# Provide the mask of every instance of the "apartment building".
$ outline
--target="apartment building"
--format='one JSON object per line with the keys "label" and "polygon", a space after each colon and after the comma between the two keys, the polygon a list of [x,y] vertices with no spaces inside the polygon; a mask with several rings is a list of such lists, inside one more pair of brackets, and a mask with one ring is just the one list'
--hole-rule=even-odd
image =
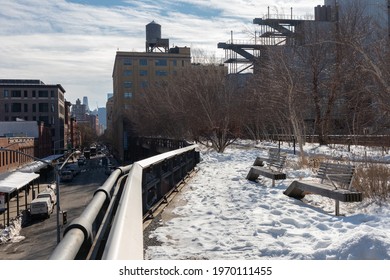
{"label": "apartment building", "polygon": [[152,85],[162,82],[170,77],[174,76],[187,67],[191,67],[191,55],[190,48],[186,47],[177,47],[169,48],[169,39],[161,39],[161,26],[154,22],[150,22],[146,27],[146,52],[133,52],[117,51],[113,69],[113,97],[112,102],[113,112],[108,111],[108,115],[112,121],[108,122],[108,131],[112,131],[113,151],[117,158],[122,161],[129,161],[128,152],[128,139],[133,134],[131,122],[126,115],[126,111],[131,110],[132,101],[141,95],[145,89]]}
{"label": "apartment building", "polygon": [[[356,7],[362,11],[362,15],[370,18],[376,28],[376,32],[381,33],[390,37],[390,0],[333,0],[324,0],[325,6],[331,7],[332,13],[332,19],[335,20],[337,16],[342,17],[344,13],[345,13],[352,8]],[[337,10],[339,15],[334,14]]]}
{"label": "apartment building", "polygon": [[72,105],[72,116],[78,121],[86,121],[86,117],[88,113],[87,106],[88,105],[82,104],[80,99],[77,99],[75,104]]}
{"label": "apartment building", "polygon": [[[0,122],[0,140],[8,139],[9,143],[6,143],[6,145],[0,145],[0,147],[13,146],[15,142],[20,145],[22,141],[19,139],[26,139],[32,137],[34,141],[33,149],[31,155],[39,158],[43,158],[48,156],[53,153],[51,140],[51,133],[50,128],[46,127],[43,122],[31,121],[7,121],[5,122]],[[18,138],[18,141],[14,140]]]}
{"label": "apartment building", "polygon": [[21,153],[15,153],[11,151],[0,151],[0,174],[10,171],[29,163],[33,161],[34,154],[36,147],[36,137],[26,137],[22,136],[20,137],[0,137],[0,147],[16,151]]}
{"label": "apartment building", "polygon": [[58,151],[62,150],[67,147],[68,135],[68,128],[66,122],[66,115],[70,110],[65,106],[70,106],[70,103],[67,104],[64,96],[65,90],[60,84],[50,85],[46,84],[39,80],[24,80],[14,79],[10,80],[0,79],[0,121],[6,122],[19,120],[43,122],[46,127],[50,128],[52,143],[52,147]]}

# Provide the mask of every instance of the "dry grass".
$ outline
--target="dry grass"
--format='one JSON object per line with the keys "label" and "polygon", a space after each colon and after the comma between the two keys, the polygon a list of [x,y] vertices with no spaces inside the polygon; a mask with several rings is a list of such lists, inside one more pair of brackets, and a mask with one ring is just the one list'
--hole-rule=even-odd
{"label": "dry grass", "polygon": [[319,155],[315,155],[313,156],[307,156],[303,159],[300,157],[298,161],[299,162],[296,162],[294,166],[291,165],[290,167],[292,167],[295,169],[305,168],[309,168],[314,172],[316,172],[318,169],[321,161],[326,161],[326,157],[324,156]]}
{"label": "dry grass", "polygon": [[382,201],[386,200],[390,198],[390,167],[383,164],[367,163],[361,165],[357,167],[354,178],[353,185],[357,190],[362,192],[364,198],[370,198]]}
{"label": "dry grass", "polygon": [[[377,201],[385,201],[390,199],[390,166],[385,164],[371,163],[367,162],[359,165],[356,165],[356,169],[352,185],[356,190],[362,192],[364,198],[368,198],[373,199]],[[317,172],[320,164],[320,162],[330,160],[323,156],[317,155],[315,156],[306,157],[304,161],[300,160],[295,163],[299,168],[310,168],[313,172]],[[354,163],[349,161],[349,164],[356,164]]]}

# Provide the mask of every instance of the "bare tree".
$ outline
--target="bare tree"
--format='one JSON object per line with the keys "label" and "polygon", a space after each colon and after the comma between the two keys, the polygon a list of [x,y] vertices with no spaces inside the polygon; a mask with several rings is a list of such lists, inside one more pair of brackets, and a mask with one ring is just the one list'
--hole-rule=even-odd
{"label": "bare tree", "polygon": [[304,110],[302,100],[304,100],[304,87],[302,83],[304,72],[300,71],[300,67],[299,57],[294,48],[285,46],[283,47],[276,47],[270,48],[267,52],[267,62],[263,63],[261,71],[258,77],[259,81],[258,85],[261,93],[258,97],[268,107],[267,111],[270,116],[269,121],[276,129],[277,133],[283,131],[288,134],[293,134],[298,144],[303,160],[304,158],[303,146],[305,141]]}
{"label": "bare tree", "polygon": [[376,18],[365,14],[365,6],[359,1],[353,1],[348,8],[343,10],[343,16],[339,19],[337,27],[341,36],[338,37],[337,44],[348,50],[350,57],[348,63],[354,65],[355,75],[354,84],[361,97],[360,101],[366,106],[359,109],[363,113],[365,120],[364,127],[371,126],[374,132],[379,129],[383,132],[383,128],[389,128],[390,98],[390,51],[389,32],[388,28],[378,23]]}
{"label": "bare tree", "polygon": [[143,135],[162,136],[166,137],[185,138],[205,143],[211,143],[212,147],[219,152],[223,152],[227,146],[233,143],[239,137],[241,124],[240,105],[242,98],[232,82],[227,79],[225,66],[210,64],[208,65],[195,65],[182,71],[176,76],[150,87],[144,94],[135,100],[132,112],[132,119],[138,132]]}

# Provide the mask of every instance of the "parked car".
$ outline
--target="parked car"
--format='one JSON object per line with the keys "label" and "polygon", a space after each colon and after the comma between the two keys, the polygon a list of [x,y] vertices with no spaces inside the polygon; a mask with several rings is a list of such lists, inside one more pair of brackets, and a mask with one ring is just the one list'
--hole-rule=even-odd
{"label": "parked car", "polygon": [[74,176],[73,177],[73,172],[70,170],[63,170],[62,172],[61,170],[60,177],[61,181],[65,182],[68,181],[72,181]]}
{"label": "parked car", "polygon": [[30,214],[33,218],[42,216],[46,218],[49,218],[53,210],[53,205],[51,201],[50,197],[36,197],[30,204]]}
{"label": "parked car", "polygon": [[57,198],[55,192],[51,189],[47,189],[41,192],[37,195],[37,198],[46,197],[50,198],[52,205],[56,205],[57,201],[56,202]]}
{"label": "parked car", "polygon": [[90,150],[85,150],[84,153],[85,158],[90,159],[91,154]]}

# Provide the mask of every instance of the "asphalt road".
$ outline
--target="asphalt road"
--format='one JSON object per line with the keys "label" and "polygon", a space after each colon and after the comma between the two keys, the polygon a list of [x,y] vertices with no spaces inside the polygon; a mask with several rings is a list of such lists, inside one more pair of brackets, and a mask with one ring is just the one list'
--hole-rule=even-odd
{"label": "asphalt road", "polygon": [[[20,235],[26,238],[18,243],[8,243],[0,245],[0,260],[47,260],[50,256],[57,244],[57,222],[55,208],[50,218],[32,221],[28,220],[21,230]],[[107,178],[104,167],[99,165],[100,157],[96,157],[90,159],[85,166],[81,166],[81,172],[74,178],[72,182],[60,182],[60,202],[61,210],[67,211],[67,217],[68,223],[80,216],[80,215],[91,200],[93,196],[94,191],[104,183]],[[62,225],[62,214],[60,215],[61,231],[61,237],[66,226]]]}

